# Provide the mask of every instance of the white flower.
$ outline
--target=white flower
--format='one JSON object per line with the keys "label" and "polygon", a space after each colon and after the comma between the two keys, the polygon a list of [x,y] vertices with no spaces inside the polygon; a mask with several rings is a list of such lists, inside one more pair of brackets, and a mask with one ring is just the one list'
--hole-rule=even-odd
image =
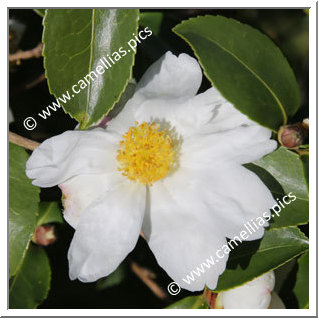
{"label": "white flower", "polygon": [[218,294],[215,305],[215,309],[221,309],[219,308],[228,309],[269,309],[267,308],[276,309],[281,309],[285,308],[283,303],[277,294],[273,291],[275,284],[275,276],[273,270],[243,285]]}
{"label": "white flower", "polygon": [[[140,81],[133,96],[119,115],[110,122],[106,130],[99,128],[87,131],[68,131],[45,141],[35,150],[27,163],[27,174],[36,186],[47,187],[59,185],[63,191],[65,207],[64,218],[76,230],[68,253],[70,278],[87,282],[94,281],[113,272],[136,244],[140,231],[144,234],[158,262],[181,287],[194,291],[203,289],[205,285],[212,289],[216,286],[219,275],[225,270],[227,255],[189,285],[181,279],[226,243],[226,237],[232,238],[242,230],[243,224],[269,210],[275,202],[270,192],[257,176],[241,165],[258,159],[274,150],[277,142],[270,140],[271,132],[248,119],[221,96],[214,87],[196,96],[202,80],[202,72],[196,60],[185,54],[181,54],[177,57],[168,52],[149,68]],[[262,238],[263,228],[248,239]]]}

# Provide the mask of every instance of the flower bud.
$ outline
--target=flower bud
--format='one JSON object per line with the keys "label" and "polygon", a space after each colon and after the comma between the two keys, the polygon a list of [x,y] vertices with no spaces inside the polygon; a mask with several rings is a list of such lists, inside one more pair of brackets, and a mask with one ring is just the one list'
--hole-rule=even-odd
{"label": "flower bud", "polygon": [[45,246],[49,245],[55,242],[56,238],[55,234],[54,227],[53,225],[40,225],[42,226],[38,226],[35,231],[32,240],[33,242],[38,245]]}
{"label": "flower bud", "polygon": [[219,293],[215,302],[215,309],[221,309],[219,308],[228,309],[268,309],[271,302],[271,293],[274,288],[275,282],[275,276],[273,270],[243,285],[229,290],[224,292]]}
{"label": "flower bud", "polygon": [[307,134],[306,124],[304,123],[295,123],[297,124],[289,125],[285,125],[280,127],[278,133],[278,140],[280,144],[287,148],[292,149],[298,148],[303,142]]}

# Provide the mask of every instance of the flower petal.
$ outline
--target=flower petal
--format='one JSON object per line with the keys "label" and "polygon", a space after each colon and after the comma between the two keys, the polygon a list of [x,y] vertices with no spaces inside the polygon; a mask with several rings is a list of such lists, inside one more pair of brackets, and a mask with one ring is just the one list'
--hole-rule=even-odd
{"label": "flower petal", "polygon": [[[146,211],[142,230],[145,235],[150,247],[156,258],[160,266],[167,272],[169,276],[183,288],[193,291],[202,290],[206,284],[211,289],[216,287],[219,275],[224,271],[228,255],[224,253],[222,258],[216,258],[216,251],[227,244],[224,236],[218,230],[215,226],[212,219],[209,214],[202,211],[197,211],[197,203],[187,201],[187,209],[182,208],[171,196],[162,183],[158,182],[150,188],[150,198],[151,206]],[[214,260],[214,265],[210,264],[209,268],[202,266],[203,262],[209,264],[208,259],[211,263],[211,256]],[[198,275],[194,273],[198,271]]]}
{"label": "flower petal", "polygon": [[98,199],[102,198],[106,192],[115,190],[114,189],[119,185],[127,180],[120,172],[116,171],[115,172],[106,174],[79,175],[71,178],[58,186],[61,188],[63,195],[63,204],[64,208],[63,215],[65,219],[72,227],[76,229],[81,217],[86,210],[88,206]]}
{"label": "flower petal", "polygon": [[119,136],[105,132],[103,129],[98,128],[90,131],[67,131],[60,135],[51,138],[45,141],[37,148],[33,152],[26,165],[26,173],[29,178],[34,179],[32,183],[37,186],[44,187],[50,187],[64,182],[73,176],[81,174],[94,174],[111,172],[115,170],[117,165],[116,158],[116,152],[119,141]]}
{"label": "flower petal", "polygon": [[197,92],[201,84],[202,78],[202,72],[197,60],[186,54],[181,54],[177,57],[169,51],[162,56],[162,57],[149,67],[137,85],[136,93],[144,95],[146,98],[177,99],[187,99],[194,96]]}
{"label": "flower petal", "polygon": [[[134,95],[127,103],[122,111],[108,125],[108,130],[113,130],[120,134],[122,134],[127,131],[129,127],[135,124],[135,120],[141,122],[146,121],[148,122],[154,119],[172,120],[174,116],[172,115],[177,107],[189,101],[195,95],[199,88],[202,80],[202,73],[198,62],[193,58],[186,54],[181,54],[177,57],[170,52],[168,52],[149,67],[139,82]],[[179,113],[186,110],[179,107]],[[190,116],[193,115],[192,108]]]}
{"label": "flower petal", "polygon": [[276,149],[277,145],[276,141],[270,139],[271,131],[258,125],[254,125],[252,126],[241,126],[230,130],[217,133],[198,135],[194,135],[188,138],[185,138],[182,145],[182,155],[180,158],[180,162],[182,166],[195,169],[206,167],[212,167],[219,171],[219,165],[224,163],[223,162],[243,164],[252,162],[257,160]]}
{"label": "flower petal", "polygon": [[[276,203],[267,187],[262,182],[257,175],[242,166],[236,165],[226,165],[224,164],[219,171],[210,169],[195,170],[181,168],[172,175],[162,181],[170,194],[183,209],[186,209],[190,201],[196,202],[196,214],[200,211],[207,210],[213,218],[214,223],[222,234],[231,239],[239,235],[242,230],[246,230],[244,225],[255,220],[254,233],[250,233],[246,240],[253,240],[261,238],[264,233],[264,227],[268,226],[268,221],[270,214],[269,209]],[[262,214],[267,213],[267,218]],[[262,216],[262,220],[258,219]]]}
{"label": "flower petal", "polygon": [[113,272],[127,255],[134,247],[138,239],[140,231],[145,208],[145,187],[137,184],[129,183],[130,184],[121,185],[114,190],[106,193],[103,199],[99,199],[91,204],[81,218],[76,230],[68,253],[69,265],[69,275],[72,280],[77,279],[83,282],[92,282]]}
{"label": "flower petal", "polygon": [[217,132],[225,131],[244,125],[256,125],[256,123],[251,120],[245,115],[238,110],[229,102],[222,96],[216,88],[212,87],[203,93],[196,96],[194,101],[194,105],[199,102],[203,99],[213,105],[209,121],[205,127],[202,127],[202,132],[216,133]]}

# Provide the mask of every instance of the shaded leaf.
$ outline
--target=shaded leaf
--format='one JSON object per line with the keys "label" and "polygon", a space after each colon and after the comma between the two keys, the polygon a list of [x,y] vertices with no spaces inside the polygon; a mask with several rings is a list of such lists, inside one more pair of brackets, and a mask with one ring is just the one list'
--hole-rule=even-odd
{"label": "shaded leaf", "polygon": [[10,143],[9,146],[9,276],[15,275],[16,272],[22,261],[31,238],[36,226],[36,220],[38,212],[39,193],[40,189],[31,184],[31,180],[26,177],[25,172],[25,167],[28,156],[24,148],[18,146]]}
{"label": "shaded leaf", "polygon": [[61,210],[58,202],[40,202],[39,205],[39,214],[37,220],[37,226],[50,223],[63,223],[63,219],[61,214]]}
{"label": "shaded leaf", "polygon": [[266,230],[262,240],[260,240],[245,242],[236,247],[235,243],[231,243],[234,248],[231,253],[225,272],[219,277],[217,288],[215,290],[217,292],[233,288],[241,285],[261,275],[282,265],[307,250],[308,250],[308,239],[297,227],[290,227],[288,228]]}
{"label": "shaded leaf", "polygon": [[308,190],[309,188],[309,154],[302,154],[300,157],[302,161],[303,165],[303,172],[306,182]]}
{"label": "shaded leaf", "polygon": [[298,260],[298,270],[296,278],[296,284],[293,290],[293,291],[297,298],[299,308],[309,308],[309,253],[307,252],[300,256]]}
{"label": "shaded leaf", "polygon": [[144,27],[149,27],[151,31],[152,31],[154,35],[158,35],[160,31],[160,28],[162,23],[163,17],[163,13],[161,12],[142,12],[140,15],[140,24]]}
{"label": "shaded leaf", "polygon": [[[273,220],[272,227],[276,227],[293,226],[308,223],[309,213],[309,206],[308,189],[304,178],[303,163],[299,155],[283,147],[279,147],[281,148],[257,161],[254,164],[266,170],[258,169],[248,164],[247,167],[258,175],[273,193],[275,199],[279,199],[284,206],[279,213],[279,217],[273,213]],[[286,205],[282,200],[282,197],[289,194],[290,192],[298,198]],[[280,184],[278,185],[270,179],[271,176],[273,178]],[[293,200],[288,197],[288,201]]]}
{"label": "shaded leaf", "polygon": [[292,275],[293,272],[297,263],[297,259],[295,258],[290,261],[276,269],[275,272],[275,290],[279,295],[282,288],[283,290],[284,285],[287,280],[290,280],[290,277],[288,276]]}
{"label": "shaded leaf", "polygon": [[101,290],[116,286],[123,282],[124,280],[127,276],[127,267],[125,263],[122,263],[115,271],[108,276],[97,281],[96,288],[99,290]]}
{"label": "shaded leaf", "polygon": [[[128,42],[133,38],[133,33],[137,34],[139,12],[134,9],[48,9],[44,19],[43,46],[44,63],[50,91],[56,98],[66,96],[66,104],[61,103],[65,111],[78,121],[82,128],[86,128],[100,119],[109,112],[119,99],[127,84],[132,74],[135,52],[128,46]],[[77,85],[75,89],[78,93],[72,91],[73,85]],[[95,70],[98,66],[99,72]]]}
{"label": "shaded leaf", "polygon": [[192,296],[186,297],[166,307],[166,309],[207,309],[209,308],[207,303],[206,302],[204,294],[197,296]]}
{"label": "shaded leaf", "polygon": [[287,116],[294,115],[300,104],[299,88],[293,72],[286,59],[276,45],[266,36],[257,30],[238,21],[220,16],[212,16],[208,15],[189,19],[176,26],[173,31],[189,43],[204,70],[206,76],[211,82],[222,94],[228,100],[239,110],[257,122],[273,130],[277,130],[283,124],[287,123]]}
{"label": "shaded leaf", "polygon": [[45,251],[43,248],[31,244],[28,250],[21,266],[16,274],[10,282],[9,295],[9,305],[10,309],[32,309],[37,307],[47,296],[50,287],[51,275],[51,271],[49,261]]}

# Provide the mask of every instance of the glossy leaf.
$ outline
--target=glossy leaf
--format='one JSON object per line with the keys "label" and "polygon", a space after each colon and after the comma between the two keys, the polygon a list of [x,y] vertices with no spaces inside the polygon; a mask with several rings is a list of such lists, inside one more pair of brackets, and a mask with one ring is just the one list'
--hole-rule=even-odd
{"label": "glossy leaf", "polygon": [[[303,163],[299,155],[281,146],[279,149],[272,153],[253,163],[259,167],[254,167],[250,165],[246,165],[259,176],[272,192],[276,200],[278,198],[284,207],[279,214],[279,216],[272,212],[273,220],[272,227],[276,227],[293,226],[308,223],[309,213],[309,203],[308,190],[304,174],[304,168]],[[298,198],[291,202],[292,199],[288,198],[286,199],[291,203],[287,205],[283,202],[282,198],[290,193],[291,193]]]}
{"label": "glossy leaf", "polygon": [[61,213],[62,213],[60,208],[58,202],[40,202],[39,205],[39,214],[37,220],[37,226],[50,223],[63,223],[63,219]]}
{"label": "glossy leaf", "polygon": [[[50,91],[56,98],[66,96],[64,103],[59,99],[65,111],[78,121],[82,128],[86,128],[100,119],[111,110],[120,97],[131,77],[135,53],[127,43],[134,37],[133,33],[137,34],[139,12],[135,9],[48,9],[44,19],[43,46],[44,63]],[[75,87],[76,93],[72,90],[73,85],[78,85]]]}
{"label": "glossy leaf", "polygon": [[209,308],[207,303],[206,302],[204,294],[197,296],[192,296],[186,297],[176,302],[169,306],[165,308],[167,309],[207,309]]}
{"label": "glossy leaf", "polygon": [[307,250],[308,250],[308,239],[297,227],[290,227],[289,228],[273,229],[266,231],[262,240],[260,240],[245,242],[236,247],[234,243],[231,244],[234,248],[231,253],[225,272],[220,276],[217,287],[215,291],[221,291],[233,288],[241,285],[265,273],[278,267]]}
{"label": "glossy leaf", "polygon": [[298,270],[296,278],[296,283],[294,288],[293,291],[297,298],[299,308],[309,308],[309,253],[307,252],[302,255],[298,260]]}
{"label": "glossy leaf", "polygon": [[28,156],[25,149],[10,143],[9,146],[9,276],[15,275],[22,261],[31,238],[36,226],[36,220],[38,212],[39,193],[40,189],[32,185],[30,179],[27,178],[25,174],[25,167]]}
{"label": "glossy leaf", "polygon": [[37,307],[47,296],[50,287],[51,273],[49,261],[45,251],[43,248],[31,244],[27,252],[21,267],[10,282],[9,295],[9,305],[10,309],[32,309]]}
{"label": "glossy leaf", "polygon": [[287,122],[287,116],[295,114],[300,104],[299,89],[293,72],[286,59],[276,45],[266,36],[257,30],[238,21],[220,16],[212,16],[208,15],[189,19],[176,26],[173,31],[185,40],[190,45],[204,70],[205,75],[222,94],[229,101],[240,111],[259,123],[273,130],[278,130],[279,126]]}

